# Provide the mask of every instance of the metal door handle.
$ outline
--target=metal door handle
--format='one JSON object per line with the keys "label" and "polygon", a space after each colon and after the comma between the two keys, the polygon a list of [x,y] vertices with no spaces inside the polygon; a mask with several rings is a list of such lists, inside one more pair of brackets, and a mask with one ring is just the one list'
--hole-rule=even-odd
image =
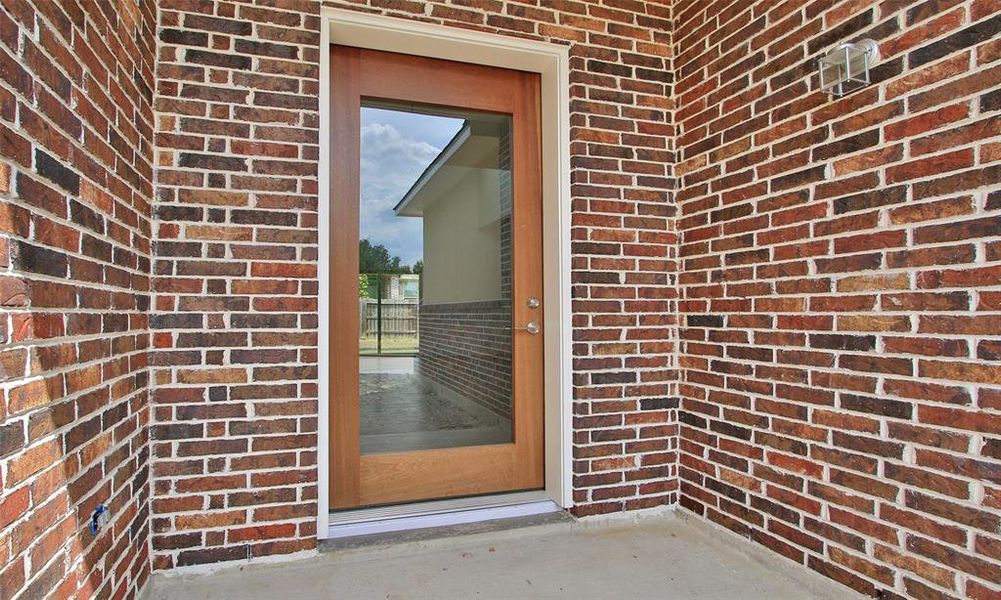
{"label": "metal door handle", "polygon": [[537,322],[532,321],[521,327],[514,327],[514,329],[519,330],[525,331],[530,334],[538,334],[541,329]]}

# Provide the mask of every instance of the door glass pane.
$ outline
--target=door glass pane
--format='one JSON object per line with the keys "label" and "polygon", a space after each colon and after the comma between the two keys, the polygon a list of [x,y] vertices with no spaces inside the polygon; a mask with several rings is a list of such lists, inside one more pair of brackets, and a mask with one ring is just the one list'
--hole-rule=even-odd
{"label": "door glass pane", "polygon": [[361,108],[359,361],[360,369],[360,429],[362,454],[503,443],[512,442],[511,341],[511,116],[371,101]]}

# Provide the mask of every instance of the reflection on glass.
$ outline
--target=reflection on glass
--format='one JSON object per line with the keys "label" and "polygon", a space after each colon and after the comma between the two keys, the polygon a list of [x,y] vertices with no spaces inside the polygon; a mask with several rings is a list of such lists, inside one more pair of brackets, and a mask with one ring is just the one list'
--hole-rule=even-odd
{"label": "reflection on glass", "polygon": [[511,199],[510,116],[372,101],[364,103],[361,111],[360,294],[360,408],[361,452],[367,454],[511,442]]}

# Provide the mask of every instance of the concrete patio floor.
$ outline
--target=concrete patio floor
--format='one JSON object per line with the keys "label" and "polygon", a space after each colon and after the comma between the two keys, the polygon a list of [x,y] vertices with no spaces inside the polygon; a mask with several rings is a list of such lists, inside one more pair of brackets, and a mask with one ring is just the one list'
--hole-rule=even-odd
{"label": "concrete patio floor", "polygon": [[362,454],[396,452],[510,442],[512,434],[511,422],[469,399],[435,384],[417,372],[415,357],[379,357],[361,356],[360,361],[360,447]]}
{"label": "concrete patio floor", "polygon": [[208,575],[155,575],[143,594],[144,600],[261,599],[293,598],[297,600],[512,599],[676,599],[767,600],[786,599],[809,600],[862,599],[861,595],[736,536],[682,512],[669,512],[653,516],[559,523],[469,535],[329,552],[296,562],[229,567]]}

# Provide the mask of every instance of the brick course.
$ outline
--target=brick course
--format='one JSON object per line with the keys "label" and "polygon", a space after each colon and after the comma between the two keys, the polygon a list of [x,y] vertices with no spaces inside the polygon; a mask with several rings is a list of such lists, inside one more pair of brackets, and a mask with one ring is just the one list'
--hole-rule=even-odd
{"label": "brick course", "polygon": [[[23,0],[0,3],[0,365],[0,598],[132,597],[149,577],[148,385],[150,236],[153,160],[151,147],[155,11],[153,2],[128,0],[110,4]],[[90,515],[100,503],[111,509],[111,523],[94,537],[88,530]]]}
{"label": "brick course", "polygon": [[[1001,427],[996,387],[1000,382],[994,340],[1001,330],[995,293],[998,281],[998,161],[998,8],[997,2],[802,1],[772,2],[681,0],[675,4],[680,248],[681,266],[681,505],[861,592],[882,597],[997,597],[1001,568],[997,552],[1001,463],[993,452]],[[814,60],[839,40],[877,39],[883,55],[872,86],[837,100],[818,92]]]}

